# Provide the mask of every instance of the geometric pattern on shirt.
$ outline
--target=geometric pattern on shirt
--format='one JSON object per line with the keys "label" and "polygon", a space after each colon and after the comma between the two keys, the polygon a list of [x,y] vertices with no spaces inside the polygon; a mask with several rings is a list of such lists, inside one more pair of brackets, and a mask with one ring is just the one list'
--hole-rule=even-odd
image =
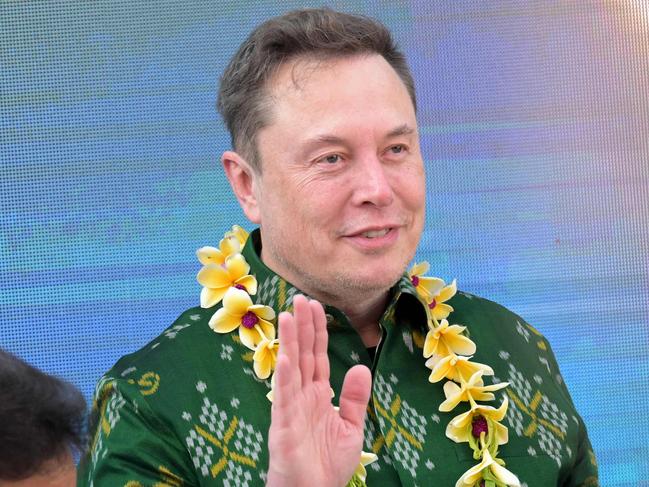
{"label": "geometric pattern on shirt", "polygon": [[143,374],[137,381],[137,382],[133,379],[129,379],[126,381],[130,384],[137,384],[139,386],[139,390],[140,394],[144,396],[148,396],[154,394],[158,391],[160,384],[160,375],[152,371],[148,371]]}
{"label": "geometric pattern on shirt", "polygon": [[119,421],[121,416],[120,412],[126,403],[124,398],[120,391],[116,388],[114,379],[106,377],[101,380],[98,384],[95,396],[101,405],[99,416],[100,427],[96,431],[91,448],[91,463],[94,467],[100,456],[105,455],[103,437],[108,437]]}
{"label": "geometric pattern on shirt", "polygon": [[389,455],[389,451],[385,448],[385,440],[378,427],[378,419],[373,409],[368,405],[365,421],[364,434],[364,450],[374,453],[379,457],[379,461],[373,462],[368,466],[378,473],[381,469],[381,465],[384,461],[387,465],[391,465],[392,461]]}
{"label": "geometric pattern on shirt", "polygon": [[569,458],[572,452],[567,450],[565,440],[568,428],[568,415],[538,389],[533,386],[513,364],[509,363],[508,380],[510,386],[506,391],[510,401],[509,411],[506,417],[509,424],[519,437],[525,437],[531,439],[536,439],[539,447],[544,453],[553,458],[560,468],[562,464],[561,458],[564,452]]}
{"label": "geometric pattern on shirt", "polygon": [[398,382],[397,377],[391,376],[391,381],[387,381],[382,374],[377,374],[374,381],[373,392],[376,417],[382,434],[371,448],[375,453],[384,445],[389,449],[390,455],[394,462],[398,463],[415,478],[420,459],[419,451],[423,451],[423,443],[425,443],[427,419],[413,407],[401,399],[400,395],[395,393],[393,386]]}
{"label": "geometric pattern on shirt", "polygon": [[410,354],[414,354],[413,339],[413,334],[408,330],[404,330],[402,333],[402,338],[404,343]]}
{"label": "geometric pattern on shirt", "polygon": [[109,400],[105,402],[104,410],[101,419],[101,424],[104,435],[109,436],[111,432],[120,419],[120,411],[126,403],[125,399],[119,390],[115,389]]}
{"label": "geometric pattern on shirt", "polygon": [[[536,344],[537,348],[543,352],[548,352],[548,347],[545,340],[543,336],[540,332],[530,325],[526,323],[522,323],[516,319],[517,326],[516,327],[517,332],[524,338],[527,343],[530,343],[531,339],[536,340]],[[549,374],[550,372],[550,367],[547,358],[539,356],[539,361],[544,364]],[[535,335],[536,338],[532,337],[531,336],[530,332]]]}
{"label": "geometric pattern on shirt", "polygon": [[[158,468],[159,478],[160,481],[155,484],[154,483],[154,487],[180,487],[184,484],[184,480],[180,477],[164,466],[160,465]],[[131,480],[126,483],[123,487],[144,487],[144,485],[138,481]]]}
{"label": "geometric pattern on shirt", "polygon": [[530,337],[530,333],[520,321],[516,320],[517,326],[516,324],[516,329],[519,334],[525,339],[525,341],[529,343]]}
{"label": "geometric pattern on shirt", "polygon": [[[247,422],[236,415],[230,415],[204,396],[202,407],[198,415],[199,423],[191,423],[185,440],[195,468],[205,477],[220,477],[224,486],[233,487],[237,486],[246,487],[252,482],[252,472],[256,471],[264,440],[263,435]],[[184,415],[186,419],[190,419],[190,415]]]}
{"label": "geometric pattern on shirt", "polygon": [[163,332],[166,337],[171,340],[175,339],[179,332],[186,328],[191,326],[191,324],[190,323],[186,323],[181,325],[180,324],[174,325],[168,329]]}
{"label": "geometric pattern on shirt", "polygon": [[263,304],[280,311],[288,310],[292,305],[292,301],[295,294],[298,292],[296,288],[292,287],[287,290],[286,282],[277,275],[273,275],[272,277],[268,277],[258,285],[256,304]]}

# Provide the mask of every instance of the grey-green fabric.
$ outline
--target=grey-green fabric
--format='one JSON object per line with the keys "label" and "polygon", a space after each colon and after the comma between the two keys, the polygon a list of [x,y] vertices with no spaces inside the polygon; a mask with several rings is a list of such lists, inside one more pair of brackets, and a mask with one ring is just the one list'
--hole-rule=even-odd
{"label": "grey-green fabric", "polygon": [[[221,304],[209,309],[193,308],[183,313],[172,326],[137,352],[124,357],[98,382],[91,418],[91,442],[80,465],[78,481],[80,486],[264,486],[268,463],[267,435],[270,423],[269,381],[259,380],[252,369],[252,352],[240,343],[237,331],[217,335],[207,324]],[[466,401],[447,414],[437,409],[444,400],[443,383],[430,384],[422,350],[426,329],[425,307],[406,275],[392,288],[389,303],[380,321],[382,339],[373,361],[345,315],[334,307],[326,307],[332,384],[337,402],[345,372],[356,363],[366,364],[373,372],[372,396],[366,421],[364,450],[375,452],[380,459],[367,467],[367,486],[453,486],[466,470],[477,464],[467,443],[455,443],[444,435],[449,419],[468,410]],[[574,406],[549,345],[542,335],[518,316],[495,303],[460,291],[449,303],[455,308],[448,321],[466,326],[478,349],[472,360],[492,366],[496,377],[485,377],[485,383],[508,381],[510,386],[496,393],[496,400],[487,404],[498,407],[506,394],[510,401],[504,424],[509,428],[509,442],[501,447],[499,456],[527,487],[598,486],[596,462],[585,427]],[[299,291],[260,262],[260,232],[254,231],[242,251],[259,283],[253,302],[273,307],[278,312],[291,309],[292,299]]]}

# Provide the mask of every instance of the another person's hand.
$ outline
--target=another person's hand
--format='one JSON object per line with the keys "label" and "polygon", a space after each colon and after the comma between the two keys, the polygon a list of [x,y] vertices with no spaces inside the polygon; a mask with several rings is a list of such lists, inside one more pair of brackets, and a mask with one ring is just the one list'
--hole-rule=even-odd
{"label": "another person's hand", "polygon": [[360,461],[363,438],[364,419],[371,388],[371,375],[368,368],[360,365],[352,367],[345,376],[339,402],[340,410],[335,410],[331,402],[330,370],[327,352],[328,339],[325,314],[321,304],[300,295],[294,298],[294,314],[281,313],[279,317],[279,329],[280,347],[276,367],[271,423],[269,434],[269,468],[266,485],[288,487],[297,486],[342,487],[350,480]]}

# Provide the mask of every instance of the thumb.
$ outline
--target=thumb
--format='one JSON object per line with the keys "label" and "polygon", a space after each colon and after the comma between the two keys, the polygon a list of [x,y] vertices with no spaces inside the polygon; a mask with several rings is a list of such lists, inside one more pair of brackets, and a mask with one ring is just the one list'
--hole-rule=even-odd
{"label": "thumb", "polygon": [[370,371],[366,366],[360,365],[356,365],[346,373],[339,402],[340,407],[339,412],[340,417],[358,428],[363,429],[365,414],[370,395],[371,387],[371,375]]}

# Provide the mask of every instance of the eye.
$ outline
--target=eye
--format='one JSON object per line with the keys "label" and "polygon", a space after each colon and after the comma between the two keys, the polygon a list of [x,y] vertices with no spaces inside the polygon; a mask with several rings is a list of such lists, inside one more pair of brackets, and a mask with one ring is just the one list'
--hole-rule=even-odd
{"label": "eye", "polygon": [[339,162],[341,158],[340,155],[336,154],[331,154],[321,158],[321,161],[330,164],[334,164]]}
{"label": "eye", "polygon": [[405,147],[403,145],[399,144],[400,145],[395,145],[390,147],[389,151],[393,153],[394,154],[399,154],[405,151]]}

